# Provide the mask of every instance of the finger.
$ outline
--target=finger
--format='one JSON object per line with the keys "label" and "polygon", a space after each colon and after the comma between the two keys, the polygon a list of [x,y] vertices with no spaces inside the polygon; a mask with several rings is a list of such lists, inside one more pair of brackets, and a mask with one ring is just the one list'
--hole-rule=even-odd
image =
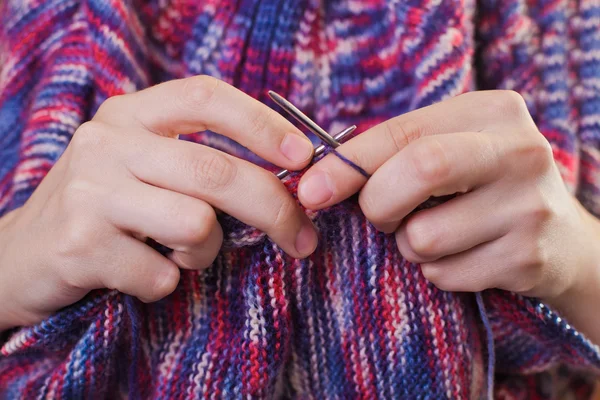
{"label": "finger", "polygon": [[161,188],[152,186],[132,179],[125,184],[123,188],[114,192],[106,204],[107,209],[105,214],[113,225],[123,230],[138,234],[144,237],[150,237],[162,244],[177,250],[184,250],[207,239],[211,231],[217,223],[215,211],[209,204],[196,198]]}
{"label": "finger", "polygon": [[169,256],[170,259],[176,263],[179,267],[187,269],[203,269],[208,267],[213,263],[221,248],[223,239],[223,230],[218,222],[210,232],[208,237],[201,243],[172,252]]}
{"label": "finger", "polygon": [[160,243],[173,249],[172,259],[182,268],[205,268],[213,261],[221,246],[222,230],[218,223],[214,209],[207,203],[193,197],[143,183],[133,179],[120,190],[115,191],[106,204],[107,208],[105,213],[113,225],[125,231],[134,233],[136,237],[150,237]]}
{"label": "finger", "polygon": [[440,289],[453,292],[464,291],[475,292],[491,288],[497,288],[521,293],[529,291],[539,279],[539,268],[532,267],[536,263],[534,254],[524,254],[518,251],[519,243],[510,234],[493,241],[482,244],[470,250],[421,265],[423,275]]}
{"label": "finger", "polygon": [[[411,143],[423,137],[459,132],[509,131],[516,132],[532,128],[537,131],[524,102],[518,94],[508,91],[489,91],[468,93],[391,119],[374,127],[340,146],[337,151],[369,173],[372,174],[388,160]],[[299,199],[307,208],[320,209],[333,205],[347,198],[358,191],[367,180],[334,155],[330,154],[311,167],[304,175],[299,184]]]}
{"label": "finger", "polygon": [[402,219],[419,205],[432,196],[442,196],[457,193],[465,193],[476,187],[495,180],[503,173],[502,163],[503,143],[496,135],[479,135],[467,132],[426,137],[414,142],[383,165],[369,180],[359,195],[359,203],[364,214],[373,224],[387,231],[390,227],[397,226]]}
{"label": "finger", "polygon": [[449,256],[433,262],[423,263],[421,265],[422,272],[425,278],[442,290],[446,291],[457,292],[461,291],[470,292],[474,292],[496,287],[500,284],[499,275],[506,272],[508,265],[501,258],[501,246],[496,242],[488,242],[466,252]]}
{"label": "finger", "polygon": [[313,147],[309,139],[288,121],[272,109],[224,82],[208,76],[198,76],[184,79],[169,81],[136,93],[110,98],[100,108],[94,119],[123,127],[143,128],[164,136],[175,137],[180,134],[191,133],[208,129],[231,138],[265,159],[279,166],[290,169],[299,169],[305,166],[312,157]]}
{"label": "finger", "polygon": [[457,254],[475,247],[483,243],[497,239],[508,233],[512,221],[507,212],[508,205],[502,204],[505,198],[498,196],[497,191],[481,189],[455,198],[435,207],[418,212],[408,217],[396,232],[396,240],[401,254],[410,261],[417,263],[431,262],[450,255]]}
{"label": "finger", "polygon": [[180,274],[179,270],[175,264],[150,247],[132,237],[125,235],[118,235],[112,246],[114,258],[107,262],[96,266],[89,276],[86,287],[93,288],[103,288],[116,289],[124,293],[137,297],[141,300],[146,302],[157,301],[174,291],[178,283]]}
{"label": "finger", "polygon": [[313,252],[317,244],[317,237],[313,225],[294,200],[281,182],[271,173],[253,164],[208,147],[182,141],[175,141],[165,138],[155,136],[137,145],[137,150],[144,154],[128,156],[126,162],[129,169],[137,178],[152,185],[188,195],[204,201],[238,219],[265,232],[290,255],[294,257],[305,257]]}

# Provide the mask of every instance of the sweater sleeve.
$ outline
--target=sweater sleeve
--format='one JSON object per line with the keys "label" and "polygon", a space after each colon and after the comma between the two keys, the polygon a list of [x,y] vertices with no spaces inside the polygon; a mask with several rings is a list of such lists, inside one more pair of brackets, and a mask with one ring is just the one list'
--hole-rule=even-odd
{"label": "sweater sleeve", "polygon": [[[529,0],[479,0],[476,24],[478,87],[482,89],[508,89],[517,91],[523,96],[538,127],[551,144],[555,159],[567,187],[596,217],[600,215],[600,4],[594,0],[569,1]],[[564,365],[600,374],[600,350],[550,308],[535,300],[497,291],[488,291],[485,298],[494,334],[497,372],[512,373],[533,373],[547,370],[554,366]]]}
{"label": "sweater sleeve", "polygon": [[557,313],[546,305],[537,300],[498,290],[491,290],[483,293],[495,343],[496,361],[496,372],[503,374],[531,374],[548,370],[563,366],[584,372],[589,372],[595,375],[600,375],[600,348],[591,342]]}

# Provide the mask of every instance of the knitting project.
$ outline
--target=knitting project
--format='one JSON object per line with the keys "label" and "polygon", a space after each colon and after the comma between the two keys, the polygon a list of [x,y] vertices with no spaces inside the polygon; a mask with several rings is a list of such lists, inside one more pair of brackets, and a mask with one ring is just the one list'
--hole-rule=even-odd
{"label": "knitting project", "polygon": [[[392,117],[470,90],[492,88],[513,89],[522,94],[541,132],[549,139],[566,185],[590,211],[600,216],[600,4],[595,0],[326,0],[146,0],[5,0],[0,3],[0,215],[23,205],[67,146],[73,133],[110,96],[132,92],[165,80],[200,74],[212,74],[273,107],[266,90],[278,91],[332,133],[355,123],[359,132]],[[442,292],[423,278],[419,266],[403,260],[392,236],[378,232],[365,220],[354,198],[325,210],[308,213],[321,234],[317,252],[306,260],[291,259],[262,233],[226,215],[220,219],[225,232],[224,248],[207,271],[182,271],[180,284],[172,295],[151,305],[115,291],[96,291],[37,325],[11,330],[0,344],[0,399],[162,398],[437,399],[496,398],[511,399],[553,399],[551,372],[569,378],[578,397],[590,394],[583,373],[600,373],[600,350],[548,307],[536,300],[492,289],[479,294]],[[201,132],[184,138],[271,167],[232,141],[210,132]],[[290,175],[284,182],[294,194],[301,172]]]}

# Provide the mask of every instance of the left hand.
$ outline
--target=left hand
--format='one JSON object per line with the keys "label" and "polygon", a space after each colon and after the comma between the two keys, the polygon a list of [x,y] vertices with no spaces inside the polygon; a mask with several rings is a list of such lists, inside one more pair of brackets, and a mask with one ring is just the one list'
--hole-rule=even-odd
{"label": "left hand", "polygon": [[[551,146],[537,128],[529,114],[524,101],[517,93],[509,91],[487,91],[469,93],[386,121],[339,147],[338,151],[373,175],[368,181],[333,155],[328,156],[309,169],[300,181],[299,198],[306,207],[317,210],[338,203],[360,190],[359,203],[363,212],[376,228],[387,233],[394,232],[399,250],[407,260],[421,264],[423,275],[441,289],[451,291],[478,291],[489,288],[499,288],[531,296],[552,299],[581,284],[597,272],[600,250],[597,222],[569,193],[554,162]],[[412,213],[415,208],[430,197],[455,194],[459,195],[436,207]]]}

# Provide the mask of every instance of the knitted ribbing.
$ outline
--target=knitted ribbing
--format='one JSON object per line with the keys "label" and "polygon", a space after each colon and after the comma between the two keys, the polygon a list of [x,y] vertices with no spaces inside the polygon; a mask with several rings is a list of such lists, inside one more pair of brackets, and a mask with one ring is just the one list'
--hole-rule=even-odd
{"label": "knitted ribbing", "polygon": [[[24,203],[62,153],[77,127],[90,118],[107,97],[140,89],[167,79],[206,73],[227,81],[274,108],[266,89],[278,91],[332,133],[356,123],[360,132],[389,118],[479,87],[516,89],[523,95],[539,128],[551,143],[565,182],[589,210],[600,216],[600,72],[597,67],[599,6],[593,1],[513,0],[385,1],[250,0],[162,1],[56,0],[34,1],[8,0],[0,3],[0,216]],[[495,361],[494,392],[500,398],[549,398],[547,371],[562,364],[570,376],[574,370],[600,372],[600,351],[563,319],[537,300],[495,290],[481,293],[486,313],[480,313],[473,294],[442,292],[424,278],[418,265],[403,260],[392,235],[381,234],[365,219],[354,197],[325,211],[306,211],[320,233],[319,249],[306,260],[291,259],[261,232],[226,215],[219,216],[225,234],[223,250],[208,271],[182,271],[180,284],[171,296],[150,305],[114,291],[96,291],[37,325],[14,330],[0,351],[0,398],[307,398],[316,399],[435,398],[485,398],[489,358],[486,327],[492,330]],[[182,138],[213,147],[275,169],[230,140],[208,131]],[[302,170],[283,181],[294,196]]]}

